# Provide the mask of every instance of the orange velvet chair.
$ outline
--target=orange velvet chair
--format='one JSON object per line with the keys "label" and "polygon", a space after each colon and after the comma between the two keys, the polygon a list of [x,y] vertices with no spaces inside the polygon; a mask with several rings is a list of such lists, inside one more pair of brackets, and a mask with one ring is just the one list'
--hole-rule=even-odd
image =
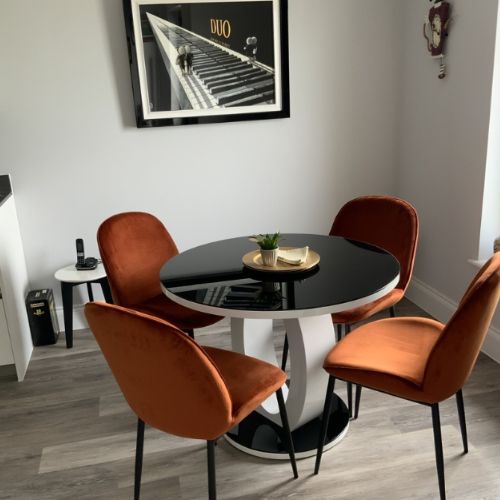
{"label": "orange velvet chair", "polygon": [[[337,339],[342,338],[342,326],[346,335],[351,331],[351,325],[367,319],[381,311],[389,308],[391,317],[395,317],[395,305],[403,298],[412,274],[417,246],[419,225],[417,213],[412,205],[401,199],[388,196],[364,196],[352,200],[345,204],[336,216],[329,234],[366,242],[384,249],[396,257],[400,264],[400,279],[398,285],[393,290],[383,297],[366,305],[332,315],[332,319],[337,329]],[[356,386],[354,419],[358,418],[361,395],[361,386]],[[348,383],[348,404],[350,416],[352,417],[352,385]]]}
{"label": "orange velvet chair", "polygon": [[[398,285],[393,290],[383,297],[366,305],[332,315],[332,320],[337,329],[337,340],[342,339],[342,326],[346,334],[351,331],[351,325],[369,318],[377,313],[389,308],[391,317],[395,317],[395,305],[403,298],[412,275],[417,245],[419,228],[418,217],[415,209],[410,203],[398,198],[387,196],[371,196],[359,197],[348,202],[342,207],[335,218],[329,234],[346,238],[365,242],[388,251],[397,258],[400,264],[400,279]],[[354,418],[358,417],[361,394],[361,387],[357,386]],[[348,383],[348,404],[350,416],[352,416],[352,385]],[[288,344],[286,338],[282,363],[282,369],[286,367],[287,350]]]}
{"label": "orange velvet chair", "polygon": [[446,325],[434,320],[419,318],[391,318],[368,323],[356,329],[337,344],[327,356],[324,362],[324,368],[330,375],[324,409],[322,428],[319,439],[315,475],[319,470],[328,419],[330,412],[335,379],[339,379],[429,406],[432,410],[436,461],[441,499],[445,499],[444,465],[440,425],[439,403],[456,394],[464,451],[468,453],[467,434],[462,389],[474,366],[500,298],[500,253],[496,253],[484,266],[469,286],[454,315]]}
{"label": "orange velvet chair", "polygon": [[179,436],[207,440],[209,483],[209,496],[211,500],[216,498],[214,445],[217,439],[255,410],[266,399],[276,392],[283,428],[283,443],[288,450],[295,478],[298,477],[293,446],[281,388],[286,380],[286,374],[277,367],[251,357],[215,348],[202,348],[193,340],[171,324],[158,318],[111,304],[93,302],[85,305],[85,313],[91,329],[129,405],[138,417],[135,472],[134,499],[139,500],[142,468],[144,429],[145,423],[162,431]]}
{"label": "orange velvet chair", "polygon": [[159,278],[161,268],[165,262],[179,253],[174,241],[165,227],[157,218],[150,214],[141,212],[127,212],[112,216],[103,222],[98,229],[97,237],[100,254],[105,268],[115,304],[146,313],[166,320],[184,331],[194,338],[193,329],[210,325],[220,320],[220,317],[197,312],[174,303],[162,293]]}

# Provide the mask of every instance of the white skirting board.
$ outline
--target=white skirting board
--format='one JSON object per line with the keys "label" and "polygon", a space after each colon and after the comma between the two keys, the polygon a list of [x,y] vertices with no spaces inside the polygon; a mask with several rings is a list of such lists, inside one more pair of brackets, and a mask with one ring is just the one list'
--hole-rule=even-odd
{"label": "white skirting board", "polygon": [[[435,289],[416,278],[413,278],[406,293],[407,298],[437,319],[442,322],[447,322],[458,307],[458,304]],[[485,340],[482,351],[496,362],[500,364],[500,330],[492,325]]]}

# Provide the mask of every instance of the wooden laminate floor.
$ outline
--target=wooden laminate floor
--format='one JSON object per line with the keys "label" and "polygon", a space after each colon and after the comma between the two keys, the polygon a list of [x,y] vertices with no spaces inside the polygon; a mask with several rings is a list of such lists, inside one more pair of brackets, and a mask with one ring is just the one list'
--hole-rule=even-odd
{"label": "wooden laminate floor", "polygon": [[[36,349],[25,381],[19,384],[10,375],[0,375],[0,499],[39,500],[74,499],[100,499],[113,500],[132,499],[136,418],[128,408],[90,332],[84,331],[75,333],[75,348],[67,351],[62,337],[56,345]],[[438,499],[430,409],[367,390],[363,394],[360,418],[351,424],[348,434],[340,444],[324,455],[320,475],[312,476],[314,458],[298,461],[300,479],[292,480],[289,463],[263,460],[241,453],[222,440],[216,450],[218,491],[219,499]],[[500,366],[482,355],[464,391],[470,444],[469,455],[463,456],[454,398],[442,404],[442,424],[448,499],[500,499]],[[148,428],[146,432],[142,499],[207,499],[206,453],[204,442],[169,436]],[[197,340],[204,345],[229,348],[228,322],[197,331]],[[424,315],[412,304],[406,300],[398,309],[398,315]],[[281,351],[284,329],[278,324],[276,330],[276,346]],[[345,384],[338,383],[338,394],[345,396]]]}

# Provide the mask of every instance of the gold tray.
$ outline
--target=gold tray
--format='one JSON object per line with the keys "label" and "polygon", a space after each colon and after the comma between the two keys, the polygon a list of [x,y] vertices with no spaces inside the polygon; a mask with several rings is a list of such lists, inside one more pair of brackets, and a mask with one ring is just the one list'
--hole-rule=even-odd
{"label": "gold tray", "polygon": [[[260,250],[251,251],[242,257],[242,261],[245,266],[252,269],[267,272],[295,272],[308,270],[313,268],[320,262],[320,258],[319,254],[309,248],[308,255],[306,261],[300,265],[289,264],[278,260],[276,266],[271,267],[263,265],[260,253]],[[291,249],[295,247],[280,247],[283,249]]]}

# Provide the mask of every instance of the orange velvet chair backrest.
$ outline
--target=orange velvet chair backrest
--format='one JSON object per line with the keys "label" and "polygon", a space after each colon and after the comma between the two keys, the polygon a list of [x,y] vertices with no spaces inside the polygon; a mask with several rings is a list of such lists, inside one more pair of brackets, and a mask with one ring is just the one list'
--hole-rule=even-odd
{"label": "orange velvet chair backrest", "polygon": [[419,226],[417,213],[413,206],[404,200],[398,198],[386,196],[363,196],[347,202],[340,210],[335,218],[329,234],[365,242],[379,247],[388,251],[397,258],[400,264],[400,281],[396,287],[405,291],[412,275],[417,245]]}
{"label": "orange velvet chair backrest", "polygon": [[165,227],[157,218],[150,214],[141,212],[127,212],[112,216],[101,224],[97,233],[97,237],[100,253],[107,275],[113,297],[115,303],[127,307],[141,303],[162,293],[159,278],[160,269],[167,260],[179,253],[174,241]]}
{"label": "orange velvet chair backrest", "polygon": [[455,313],[445,327],[432,351],[427,363],[422,388],[426,393],[433,395],[435,400],[443,400],[451,396],[463,387],[473,368],[488,330],[500,298],[500,253],[496,253],[481,269],[467,290]]}
{"label": "orange velvet chair backrest", "polygon": [[165,321],[115,305],[95,302],[86,304],[85,313],[91,329],[128,403],[135,413],[146,423],[165,432],[179,436],[208,440],[216,439],[227,430],[232,421],[232,403],[225,383],[217,368],[202,348],[188,336]]}

